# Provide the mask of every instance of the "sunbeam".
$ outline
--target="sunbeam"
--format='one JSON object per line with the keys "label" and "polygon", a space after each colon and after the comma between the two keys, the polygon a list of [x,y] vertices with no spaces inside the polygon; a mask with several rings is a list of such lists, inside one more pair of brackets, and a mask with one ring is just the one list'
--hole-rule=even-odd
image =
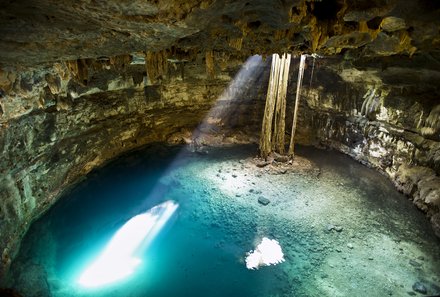
{"label": "sunbeam", "polygon": [[85,269],[78,280],[79,284],[85,287],[99,287],[113,283],[124,279],[132,274],[141,263],[142,246],[144,249],[155,237],[166,223],[171,217],[179,205],[172,201],[167,201],[152,208],[146,212],[135,216],[128,221],[117,231],[98,258],[94,261]]}

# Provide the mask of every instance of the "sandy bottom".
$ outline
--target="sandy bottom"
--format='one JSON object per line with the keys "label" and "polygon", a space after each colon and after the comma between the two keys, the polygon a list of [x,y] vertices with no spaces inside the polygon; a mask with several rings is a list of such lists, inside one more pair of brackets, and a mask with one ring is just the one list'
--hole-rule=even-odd
{"label": "sandy bottom", "polygon": [[[299,149],[293,165],[276,164],[258,167],[254,158],[256,147],[245,146],[219,149],[208,149],[206,154],[193,153],[184,148],[180,150],[155,147],[123,157],[89,176],[32,227],[12,268],[10,284],[26,296],[291,296],[401,296],[422,295],[412,289],[416,282],[421,283],[430,295],[440,294],[440,241],[434,236],[426,219],[404,196],[396,192],[391,183],[381,175],[338,153],[308,148]],[[145,253],[144,264],[129,280],[111,287],[92,291],[81,288],[74,281],[89,260],[99,252],[117,228],[131,216],[170,198],[180,204],[176,215]],[[263,237],[278,240],[286,260],[278,265],[252,270],[245,269],[245,254],[256,247]],[[271,202],[265,206],[258,202],[264,197]]]}

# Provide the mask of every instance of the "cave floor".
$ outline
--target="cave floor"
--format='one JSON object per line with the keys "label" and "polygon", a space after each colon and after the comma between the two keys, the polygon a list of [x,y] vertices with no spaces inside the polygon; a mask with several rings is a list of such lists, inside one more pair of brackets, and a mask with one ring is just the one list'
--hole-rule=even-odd
{"label": "cave floor", "polygon": [[[12,267],[10,284],[26,296],[272,296],[401,296],[420,295],[411,288],[417,282],[422,283],[430,295],[440,294],[440,241],[435,237],[425,216],[405,197],[397,192],[389,181],[376,172],[339,153],[301,147],[293,165],[271,165],[257,168],[254,158],[256,147],[206,148],[206,153],[194,153],[185,148],[167,148],[159,145],[122,157],[103,168],[95,171],[68,193],[44,216],[34,224],[23,242],[20,253]],[[74,280],[87,261],[101,249],[114,231],[130,217],[167,199],[172,199],[180,205],[176,215],[146,251],[144,263],[130,280],[107,289],[91,291],[79,288]],[[245,261],[246,253],[254,248],[263,237],[278,240],[286,257],[283,263],[254,270],[246,270]],[[271,202],[265,206],[258,202],[264,197]]]}

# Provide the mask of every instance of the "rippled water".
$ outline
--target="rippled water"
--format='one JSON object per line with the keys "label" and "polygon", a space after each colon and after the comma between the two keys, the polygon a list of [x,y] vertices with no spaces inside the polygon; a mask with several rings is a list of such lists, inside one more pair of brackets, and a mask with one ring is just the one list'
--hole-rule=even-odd
{"label": "rippled water", "polygon": [[[407,296],[416,281],[424,282],[430,294],[440,293],[440,242],[433,234],[425,217],[403,196],[395,191],[390,182],[375,172],[338,153],[302,147],[297,153],[311,162],[312,168],[295,172],[268,172],[263,168],[257,168],[250,160],[257,150],[251,146],[209,149],[207,154],[192,153],[183,147],[168,147],[156,145],[123,157],[94,172],[61,198],[57,204],[31,227],[22,245],[20,253],[11,270],[11,285],[26,296],[263,296]],[[131,218],[167,200],[172,200],[179,204],[177,211],[141,255],[142,262],[131,277],[110,286],[92,289],[84,288],[78,283],[79,276],[104,248],[117,230]],[[256,270],[246,270],[245,259],[247,252],[253,250],[263,237],[278,240],[283,250],[286,262]],[[267,207],[257,202],[260,196],[271,200]]]}

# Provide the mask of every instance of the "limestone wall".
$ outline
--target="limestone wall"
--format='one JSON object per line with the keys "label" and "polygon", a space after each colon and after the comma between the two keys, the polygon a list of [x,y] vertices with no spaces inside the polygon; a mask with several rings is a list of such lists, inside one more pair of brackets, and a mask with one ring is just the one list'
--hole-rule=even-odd
{"label": "limestone wall", "polygon": [[[0,73],[1,94],[0,103],[0,148],[2,155],[0,162],[0,250],[2,258],[0,271],[4,272],[18,250],[20,241],[30,224],[54,203],[62,193],[96,167],[123,153],[153,142],[166,141],[173,143],[194,141],[198,144],[257,143],[260,130],[271,61],[235,61],[231,59],[222,65],[216,64],[214,78],[208,78],[202,53],[198,58],[181,64],[177,60],[170,64],[167,73],[159,76],[153,85],[146,76],[145,66],[124,56],[101,60],[73,61],[35,69],[9,69]],[[388,60],[386,69],[382,69],[383,61],[369,61],[364,65],[356,65],[339,57],[317,60],[314,68],[309,58],[304,80],[297,133],[299,143],[333,148],[350,155],[361,162],[378,170],[391,179],[399,190],[411,197],[417,206],[428,215],[436,232],[440,236],[439,190],[440,158],[439,109],[437,96],[440,79],[436,67],[400,58],[399,66]],[[293,60],[290,75],[286,132],[290,130],[298,63]],[[315,74],[310,85],[312,67]]]}
{"label": "limestone wall", "polygon": [[254,128],[259,118],[255,113],[256,82],[261,76],[252,75],[240,77],[240,81],[230,84],[239,67],[238,63],[218,72],[215,78],[207,79],[203,61],[187,62],[182,72],[180,65],[170,65],[169,73],[154,85],[146,83],[144,65],[130,64],[111,64],[107,61],[88,61],[82,70],[65,63],[46,68],[11,71],[2,75],[3,93],[0,103],[2,112],[0,116],[0,149],[2,156],[0,160],[0,246],[1,260],[0,271],[4,271],[18,250],[20,240],[30,224],[54,203],[62,192],[82,178],[93,169],[120,154],[153,142],[191,142],[195,136],[199,145],[208,142],[249,142],[247,134],[237,134],[233,131],[246,131],[250,134],[257,134]]}
{"label": "limestone wall", "polygon": [[375,67],[359,67],[339,61],[338,63],[322,60],[322,66],[315,69],[315,75],[311,90],[306,87],[301,108],[300,128],[298,131],[301,142],[336,149],[349,155],[361,162],[376,169],[391,179],[399,190],[410,197],[413,201],[430,219],[436,234],[440,237],[440,119],[438,95],[440,72],[418,63],[416,59],[411,60],[401,57],[399,62],[396,58],[393,63],[399,63],[404,66],[396,67],[392,65],[386,69],[379,69]]}

